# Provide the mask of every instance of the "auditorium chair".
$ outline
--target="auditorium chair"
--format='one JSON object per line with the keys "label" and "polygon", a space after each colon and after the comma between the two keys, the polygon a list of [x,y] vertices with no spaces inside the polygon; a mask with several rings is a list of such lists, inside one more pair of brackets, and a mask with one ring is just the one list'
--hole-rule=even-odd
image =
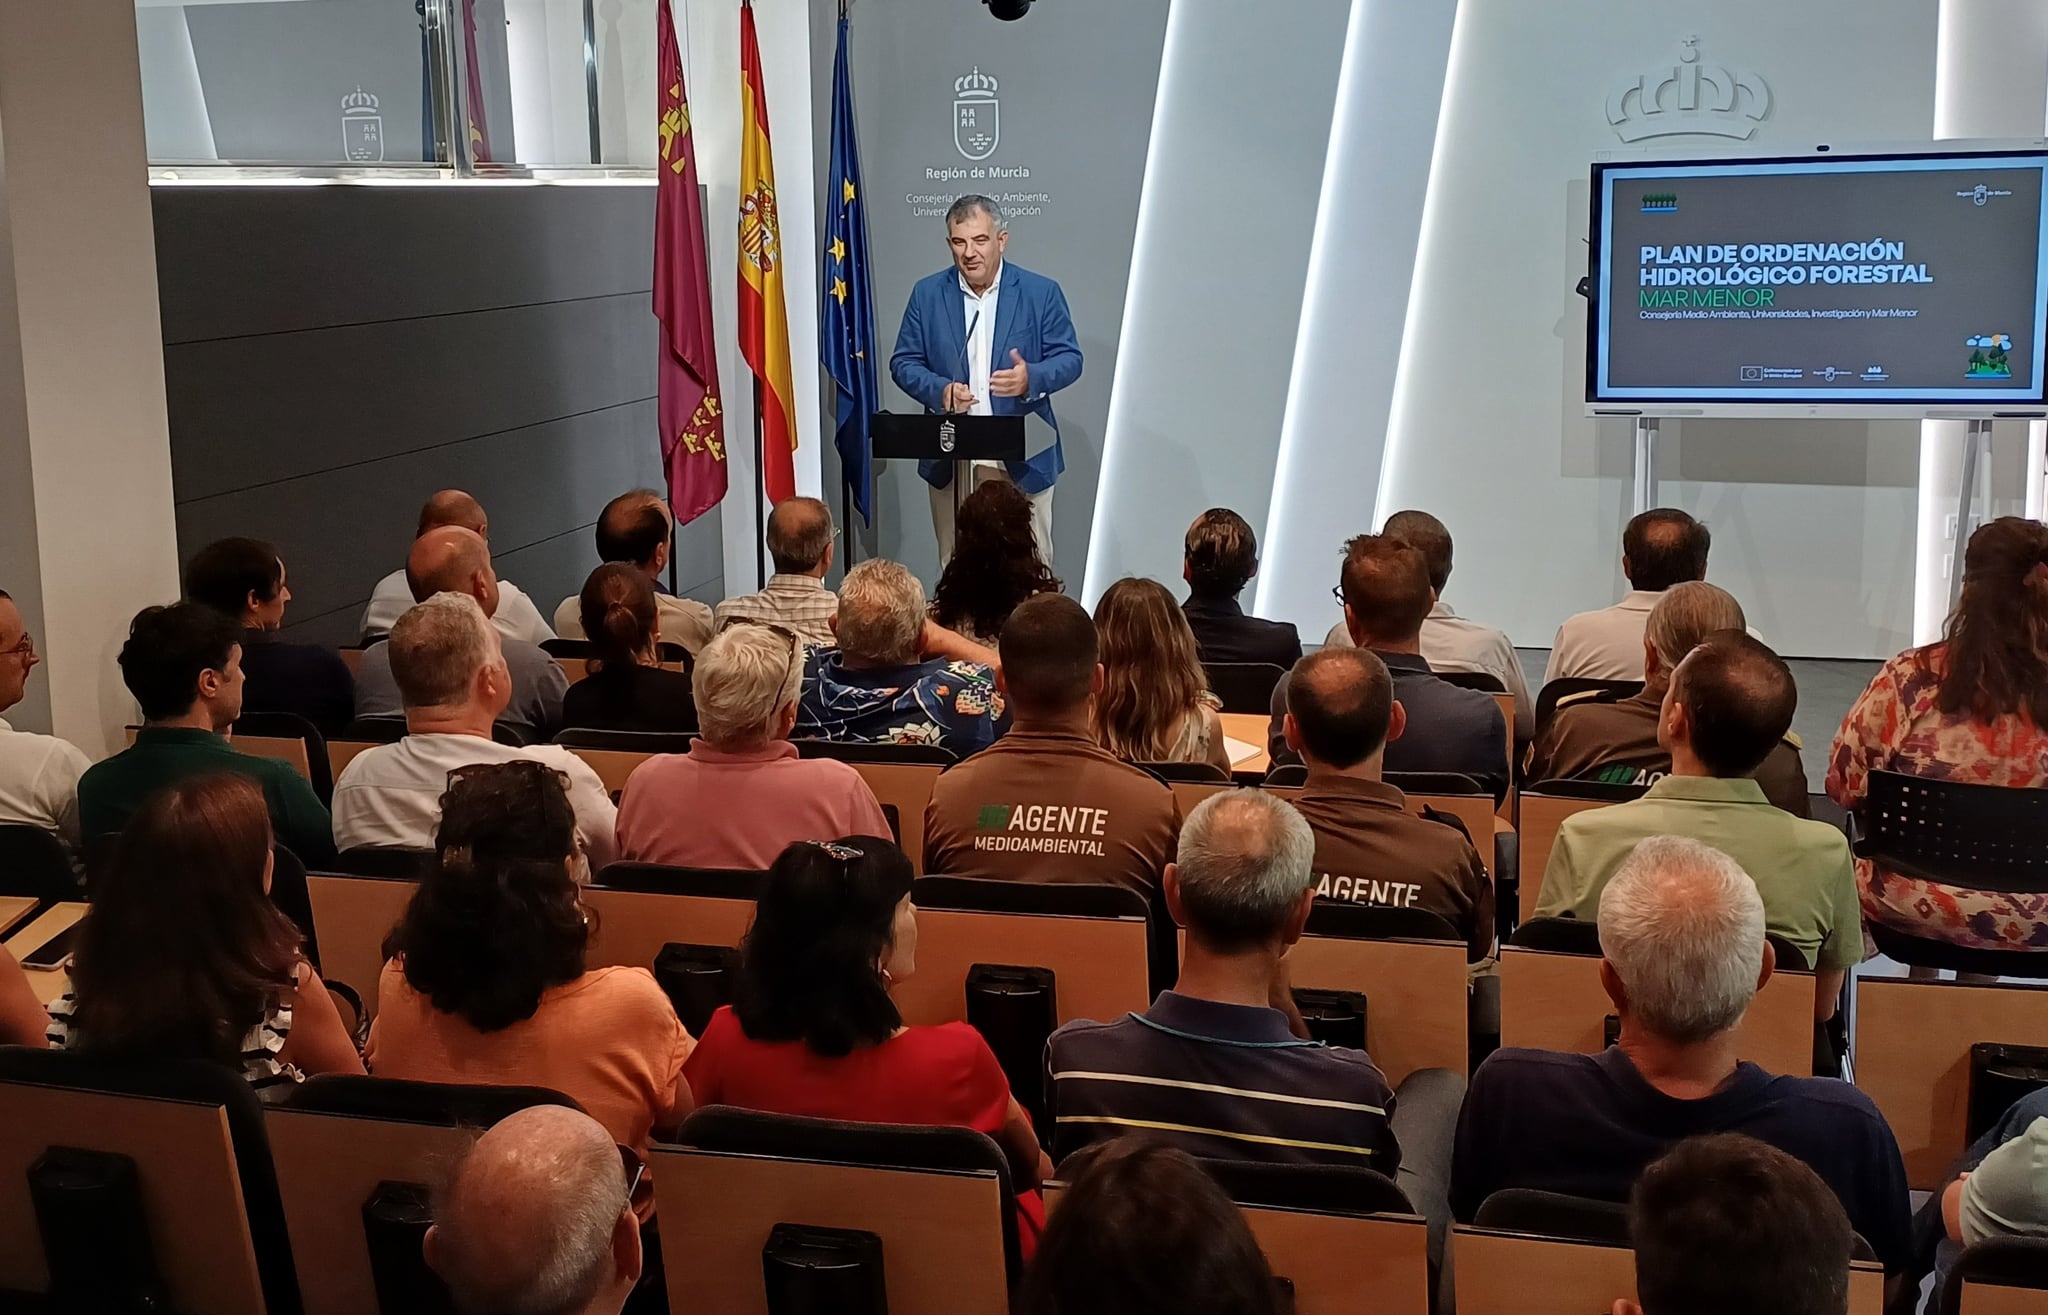
{"label": "auditorium chair", "polygon": [[1647,786],[1578,780],[1548,780],[1524,786],[1520,791],[1518,803],[1519,831],[1519,922],[1525,923],[1535,916],[1550,855],[1565,820],[1578,813],[1640,798],[1647,792]]}
{"label": "auditorium chair", "polygon": [[[539,647],[550,656],[563,661],[588,660],[598,656],[597,645],[586,639],[558,637],[542,641]],[[681,664],[677,669],[690,669],[694,661],[686,647],[678,642],[662,641],[658,644],[657,658],[664,665]]]}
{"label": "auditorium chair", "polygon": [[674,1144],[656,1143],[649,1154],[671,1309],[735,1315],[768,1315],[771,1283],[785,1295],[781,1309],[857,1315],[1005,1315],[1021,1267],[1011,1174],[1003,1153],[987,1135],[967,1129],[865,1124],[780,1116],[728,1107],[707,1107],[687,1118]]}
{"label": "auditorium chair", "polygon": [[1287,672],[1280,665],[1265,663],[1212,663],[1204,666],[1209,688],[1219,701],[1223,712],[1269,715],[1273,691]]}
{"label": "auditorium chair", "polygon": [[389,847],[367,846],[340,850],[335,859],[335,871],[346,875],[401,878],[415,881],[421,879],[434,859],[434,851]]}
{"label": "auditorium chair", "polygon": [[1641,693],[1644,687],[1644,681],[1616,681],[1579,678],[1562,678],[1552,680],[1543,685],[1537,696],[1535,725],[1538,736],[1542,733],[1560,705],[1576,696],[1611,691],[1617,699],[1629,698]]}
{"label": "auditorium chair", "polygon": [[569,1097],[545,1088],[418,1083],[369,1076],[315,1076],[263,1113],[305,1315],[413,1315],[445,1308],[446,1294],[424,1266],[419,1248],[426,1221],[393,1217],[387,1203],[436,1190],[478,1135],[515,1111],[537,1105],[578,1106]]}
{"label": "auditorium chair", "polygon": [[[1900,876],[1957,888],[2031,896],[2048,895],[2048,791],[1926,779],[1888,771],[1871,771],[1864,800],[1852,819],[1856,855]],[[1967,947],[1905,933],[1872,919],[1867,928],[1880,953],[1903,964],[1987,975],[2048,978],[2048,952]]]}
{"label": "auditorium chair", "polygon": [[1211,763],[1205,762],[1138,762],[1133,765],[1169,785],[1185,783],[1214,785],[1225,789],[1233,784],[1232,775]]}
{"label": "auditorium chair", "polygon": [[1991,1238],[1963,1248],[1947,1275],[1938,1296],[1938,1315],[2039,1315],[2048,1310],[2048,1239],[2016,1235]]}
{"label": "auditorium chair", "polygon": [[731,954],[751,924],[763,872],[733,869],[690,868],[617,861],[607,866],[583,892],[583,902],[592,914],[588,964],[642,966],[654,971],[693,1034],[698,1034],[717,1005],[730,1002],[736,960]]}
{"label": "auditorium chair", "polygon": [[[95,1284],[117,1285],[125,1294],[152,1295],[165,1309],[211,1315],[300,1315],[298,1287],[259,1102],[238,1072],[202,1061],[138,1061],[78,1052],[0,1048],[0,1220],[0,1302],[20,1310],[25,1294],[50,1294],[49,1310],[100,1309]],[[64,1295],[52,1291],[59,1283],[75,1285]]]}
{"label": "auditorium chair", "polygon": [[1422,910],[1381,908],[1319,899],[1311,912],[1305,934],[1287,957],[1294,989],[1356,992],[1367,996],[1366,1051],[1395,1088],[1417,1070],[1443,1069],[1462,1075],[1469,1069],[1467,945],[1446,920]]}
{"label": "auditorium chair", "polygon": [[306,777],[323,803],[331,801],[333,779],[326,741],[320,730],[304,717],[291,712],[244,712],[231,726],[232,743],[239,751],[286,762]]}
{"label": "auditorium chair", "polygon": [[570,750],[596,773],[606,789],[616,801],[634,770],[651,756],[658,754],[686,754],[692,741],[699,737],[694,733],[629,731],[571,727],[559,732],[552,743]]}
{"label": "auditorium chair", "polygon": [[1876,1104],[1899,1144],[1911,1188],[1931,1191],[1941,1186],[1971,1139],[1971,1051],[1979,1043],[2034,1047],[2048,1037],[2048,985],[1978,985],[1862,975],[1857,981],[1854,1032],[1855,1082]]}
{"label": "auditorium chair", "polygon": [[[1292,1297],[1291,1315],[1350,1315],[1353,1311],[1379,1315],[1429,1315],[1430,1273],[1426,1224],[1399,1187],[1384,1175],[1364,1167],[1201,1160],[1202,1166],[1239,1208],[1275,1277]],[[1066,1187],[1056,1182],[1047,1184],[1044,1194],[1049,1219],[1058,1209]]]}
{"label": "auditorium chair", "polygon": [[83,898],[83,888],[73,869],[70,857],[54,834],[39,827],[20,824],[0,825],[0,896],[21,896],[45,904]]}
{"label": "auditorium chair", "polygon": [[382,951],[383,940],[397,924],[418,885],[416,880],[393,876],[377,876],[322,872],[307,874],[306,885],[313,916],[323,933],[321,975],[330,987],[344,985],[354,990],[363,1004],[366,1016],[373,1016],[377,1007],[379,981],[385,960]]}
{"label": "auditorium chair", "polygon": [[955,754],[939,745],[875,744],[800,738],[791,741],[805,759],[826,758],[848,763],[859,772],[891,820],[897,842],[911,860],[914,872],[924,872],[924,825],[926,809],[939,774],[959,760]]}

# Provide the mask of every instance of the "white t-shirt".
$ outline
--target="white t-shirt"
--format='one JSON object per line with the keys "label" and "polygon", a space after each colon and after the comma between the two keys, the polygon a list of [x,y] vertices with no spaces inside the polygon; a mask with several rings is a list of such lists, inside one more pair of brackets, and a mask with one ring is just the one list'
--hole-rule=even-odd
{"label": "white t-shirt", "polygon": [[77,799],[77,782],[91,764],[85,754],[67,741],[41,734],[14,730],[4,719],[0,719],[0,824],[30,825],[54,833],[76,854],[81,844]]}
{"label": "white t-shirt", "polygon": [[[499,579],[500,602],[492,621],[504,636],[536,645],[557,637],[530,598],[515,585]],[[362,618],[360,630],[365,637],[386,636],[398,619],[416,603],[402,568],[379,581]]]}
{"label": "white t-shirt", "polygon": [[510,747],[478,736],[454,734],[421,734],[363,751],[348,764],[335,784],[331,805],[337,849],[372,847],[433,850],[449,771],[470,765],[530,760],[549,764],[568,775],[569,795],[593,875],[616,856],[616,809],[602,781],[590,767],[568,750],[555,746]]}
{"label": "white t-shirt", "polygon": [[1662,596],[1661,591],[1632,590],[1613,606],[1568,617],[1557,632],[1543,682],[1569,678],[1617,681],[1639,681],[1644,679],[1644,639],[1649,613]]}

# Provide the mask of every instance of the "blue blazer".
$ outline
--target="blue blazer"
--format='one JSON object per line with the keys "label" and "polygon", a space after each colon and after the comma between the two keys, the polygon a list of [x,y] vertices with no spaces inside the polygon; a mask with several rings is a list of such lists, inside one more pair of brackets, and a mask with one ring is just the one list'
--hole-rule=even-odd
{"label": "blue blazer", "polygon": [[[1054,443],[1028,461],[1005,464],[1012,479],[1026,493],[1035,494],[1050,488],[1065,467],[1051,395],[1078,380],[1084,364],[1064,295],[1057,283],[1006,260],[1002,265],[991,369],[1007,368],[1014,348],[1029,366],[1029,393],[1022,398],[990,398],[994,415],[1035,414],[1053,428]],[[895,383],[932,413],[940,411],[947,384],[965,381],[966,321],[957,271],[951,267],[920,280],[912,290],[889,368]],[[954,462],[920,461],[919,474],[934,487],[947,488],[953,479]]]}

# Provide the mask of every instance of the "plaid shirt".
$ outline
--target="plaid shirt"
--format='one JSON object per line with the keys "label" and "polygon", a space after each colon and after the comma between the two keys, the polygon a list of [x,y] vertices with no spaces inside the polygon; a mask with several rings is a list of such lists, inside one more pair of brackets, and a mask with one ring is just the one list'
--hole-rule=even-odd
{"label": "plaid shirt", "polygon": [[782,625],[807,643],[830,646],[836,642],[828,621],[836,615],[837,596],[812,575],[774,574],[761,592],[727,599],[717,605],[713,618],[714,632],[735,620],[757,621]]}
{"label": "plaid shirt", "polygon": [[908,667],[858,670],[846,668],[836,648],[812,648],[808,654],[795,731],[797,737],[851,742],[938,745],[964,757],[988,746],[1009,724],[992,668],[978,664],[935,660]]}

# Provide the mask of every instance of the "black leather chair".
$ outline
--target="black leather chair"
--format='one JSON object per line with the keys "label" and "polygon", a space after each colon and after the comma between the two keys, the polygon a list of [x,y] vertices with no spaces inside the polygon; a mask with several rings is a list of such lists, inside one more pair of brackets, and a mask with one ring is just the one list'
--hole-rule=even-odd
{"label": "black leather chair", "polygon": [[1275,765],[1267,773],[1262,783],[1265,787],[1284,788],[1300,788],[1307,784],[1307,767],[1300,763]]}
{"label": "black leather chair", "polygon": [[299,739],[305,744],[309,782],[323,803],[331,800],[333,781],[325,737],[311,722],[295,713],[281,712],[244,712],[232,725],[232,734],[275,739]]}
{"label": "black leather chair", "polygon": [[1628,698],[1640,693],[1644,687],[1643,681],[1616,681],[1579,678],[1563,678],[1550,681],[1543,686],[1537,696],[1536,726],[1539,733],[1546,727],[1561,701],[1581,694],[1611,692],[1618,698]]}
{"label": "black leather chair", "polygon": [[361,847],[339,851],[334,862],[334,872],[357,876],[421,879],[434,859],[434,851],[378,847]]}
{"label": "black leather chair", "polygon": [[2035,1300],[2039,1306],[2048,1306],[2048,1239],[2017,1235],[1990,1238],[1964,1248],[1950,1269],[1938,1296],[1939,1315],[1962,1315],[1964,1285],[2033,1290],[2044,1294]]}
{"label": "black leather chair", "polygon": [[948,767],[959,761],[958,756],[949,750],[937,745],[909,745],[882,743],[848,742],[803,738],[792,739],[802,758],[810,759],[825,758],[853,764],[898,764]]}
{"label": "black leather chair", "polygon": [[606,866],[592,879],[595,885],[618,890],[752,901],[756,899],[765,872],[751,870],[699,868],[617,860]]}
{"label": "black leather chair", "polygon": [[[407,734],[407,723],[402,716],[359,717],[334,738],[338,741],[377,744],[390,744],[398,742]],[[525,747],[530,741],[530,736],[503,721],[493,725],[493,741],[503,745]]]}
{"label": "black leather chair", "polygon": [[684,733],[614,730],[587,728],[567,728],[558,733],[553,742],[566,748],[652,754],[687,753],[691,743],[699,737],[694,733]]}
{"label": "black leather chair", "polygon": [[[1597,924],[1591,921],[1566,917],[1541,917],[1520,925],[1509,942],[1518,948],[1588,956],[1601,956]],[[1773,948],[1775,969],[1807,972],[1811,967],[1805,955],[1799,948],[1775,934],[1766,933],[1766,942]]]}
{"label": "black leather chair", "polygon": [[1577,779],[1550,779],[1526,785],[1522,791],[1524,799],[1531,795],[1547,797],[1618,803],[1631,801],[1642,797],[1649,788],[1645,785]]}
{"label": "black leather chair", "polygon": [[1332,899],[1318,899],[1313,906],[1305,930],[1306,934],[1358,940],[1410,939],[1463,941],[1464,937],[1441,915],[1425,909],[1383,907]]}
{"label": "black leather chair", "polygon": [[1266,714],[1270,712],[1273,691],[1286,673],[1284,668],[1270,663],[1216,663],[1206,665],[1205,669],[1210,689],[1220,702],[1224,712]]}
{"label": "black leather chair", "polygon": [[1468,774],[1449,772],[1389,772],[1384,774],[1384,782],[1409,794],[1491,796],[1489,792]]}
{"label": "black leather chair", "polygon": [[1214,784],[1228,786],[1233,784],[1232,774],[1208,762],[1141,762],[1134,765],[1167,783]]}
{"label": "black leather chair", "polygon": [[[557,637],[542,642],[539,647],[551,656],[563,660],[591,659],[599,656],[595,645],[590,640]],[[681,662],[686,670],[692,669],[693,659],[683,644],[663,640],[658,646],[657,655],[661,662]]]}
{"label": "black leather chair", "polygon": [[1415,1211],[1405,1192],[1390,1178],[1372,1169],[1350,1165],[1296,1164],[1204,1159],[1198,1162],[1234,1202],[1242,1206],[1357,1214],[1380,1213],[1408,1214]]}
{"label": "black leather chair", "polygon": [[1488,672],[1452,671],[1433,669],[1431,674],[1449,684],[1482,692],[1501,694],[1509,692],[1504,683],[1496,676]]}
{"label": "black leather chair", "polygon": [[280,1108],[323,1114],[485,1130],[513,1112],[533,1106],[551,1105],[582,1109],[579,1103],[561,1092],[545,1087],[431,1083],[356,1075],[332,1074],[317,1076],[289,1089],[275,1104]]}
{"label": "black leather chair", "polygon": [[1587,1242],[1629,1246],[1627,1205],[1534,1189],[1514,1188],[1493,1192],[1482,1201],[1473,1219],[1479,1227]]}
{"label": "black leather chair", "polygon": [[0,826],[0,895],[31,897],[43,904],[83,898],[83,887],[73,869],[70,857],[54,834],[37,827],[17,824]]}

